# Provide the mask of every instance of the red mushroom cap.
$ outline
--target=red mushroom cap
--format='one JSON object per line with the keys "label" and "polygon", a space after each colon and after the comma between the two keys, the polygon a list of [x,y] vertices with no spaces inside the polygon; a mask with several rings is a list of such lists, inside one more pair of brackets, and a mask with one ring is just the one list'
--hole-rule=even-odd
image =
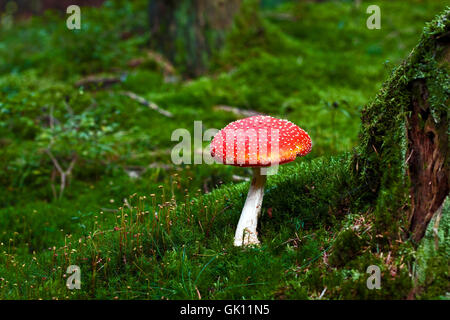
{"label": "red mushroom cap", "polygon": [[253,116],[232,122],[216,134],[210,146],[211,155],[219,162],[231,165],[247,167],[262,167],[269,166],[275,163],[280,164],[286,163],[295,160],[297,156],[304,156],[311,151],[312,145],[309,135],[302,129],[288,120],[279,119],[269,116]]}

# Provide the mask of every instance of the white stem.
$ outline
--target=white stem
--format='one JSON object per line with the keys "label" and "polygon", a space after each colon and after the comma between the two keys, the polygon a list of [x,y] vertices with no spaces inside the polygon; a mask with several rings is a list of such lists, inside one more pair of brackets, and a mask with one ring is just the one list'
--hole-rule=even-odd
{"label": "white stem", "polygon": [[264,194],[264,187],[266,180],[266,175],[261,175],[261,168],[253,168],[253,176],[247,197],[237,227],[234,240],[234,245],[237,246],[258,245],[259,243],[256,230]]}

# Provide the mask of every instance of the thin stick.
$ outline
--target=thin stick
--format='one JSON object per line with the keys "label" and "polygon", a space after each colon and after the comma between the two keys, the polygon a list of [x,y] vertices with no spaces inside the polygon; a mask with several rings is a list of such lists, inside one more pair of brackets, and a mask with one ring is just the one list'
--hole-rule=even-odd
{"label": "thin stick", "polygon": [[59,163],[59,161],[55,158],[50,150],[51,149],[45,149],[45,151],[52,161],[56,169],[59,173],[61,178],[60,187],[59,199],[61,199],[63,195],[65,187],[66,187],[66,178],[71,175],[71,173],[76,162],[78,158],[76,154],[73,156],[68,168],[65,170],[63,170]]}
{"label": "thin stick", "polygon": [[120,92],[120,94],[124,95],[155,111],[167,117],[172,118],[173,114],[166,110],[162,109],[154,103],[150,101],[149,101],[142,97],[132,92],[128,91],[122,91],[124,92]]}

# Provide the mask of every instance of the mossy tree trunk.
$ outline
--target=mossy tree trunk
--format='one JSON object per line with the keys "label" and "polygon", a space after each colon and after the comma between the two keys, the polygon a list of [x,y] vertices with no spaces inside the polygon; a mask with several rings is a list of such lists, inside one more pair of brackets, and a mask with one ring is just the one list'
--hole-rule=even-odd
{"label": "mossy tree trunk", "polygon": [[179,67],[182,73],[188,76],[197,76],[202,74],[208,69],[208,62],[214,50],[220,48],[224,41],[225,36],[225,32],[232,22],[235,14],[240,8],[241,0],[150,0],[149,5],[149,17],[151,37],[150,41],[152,48],[159,51]]}
{"label": "mossy tree trunk", "polygon": [[[449,178],[447,162],[448,158],[448,125],[446,113],[438,114],[439,118],[441,124],[436,123],[432,115],[432,107],[430,103],[430,90],[424,80],[416,80],[411,83],[412,95],[412,99],[409,109],[411,116],[407,118],[408,130],[408,173],[411,183],[410,191],[411,199],[411,204],[409,212],[410,230],[415,241],[419,241],[424,236],[426,228],[434,213],[439,209],[443,202],[449,191]],[[445,50],[449,52],[449,46]]]}
{"label": "mossy tree trunk", "polygon": [[393,73],[373,102],[363,109],[362,120],[361,141],[353,160],[354,173],[358,183],[366,188],[362,197],[374,205],[377,233],[385,236],[389,240],[407,237],[418,243],[424,235],[426,228],[434,214],[442,205],[449,192],[449,171],[448,167],[449,155],[448,127],[450,43],[449,10],[447,10],[426,27],[419,43],[409,56]]}

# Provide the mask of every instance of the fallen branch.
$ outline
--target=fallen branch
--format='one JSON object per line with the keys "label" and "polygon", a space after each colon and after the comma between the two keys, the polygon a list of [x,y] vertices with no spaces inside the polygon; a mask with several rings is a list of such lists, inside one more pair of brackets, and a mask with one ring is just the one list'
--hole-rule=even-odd
{"label": "fallen branch", "polygon": [[244,177],[237,175],[232,175],[233,182],[234,181],[246,181],[246,182],[250,181],[250,178],[248,177]]}
{"label": "fallen branch", "polygon": [[174,75],[176,71],[175,70],[174,66],[171,64],[169,60],[159,53],[152,51],[147,51],[147,57],[136,58],[129,61],[128,64],[131,67],[136,67],[147,61],[154,61],[157,65],[158,67],[162,69],[164,75]]}
{"label": "fallen branch", "polygon": [[173,114],[170,112],[163,109],[162,109],[154,103],[150,101],[149,101],[142,97],[132,92],[128,91],[123,91],[119,93],[123,95],[124,95],[153,110],[167,117],[172,118]]}
{"label": "fallen branch", "polygon": [[218,105],[213,107],[213,110],[218,111],[224,111],[233,113],[238,116],[241,117],[248,117],[260,115],[264,115],[262,113],[252,110],[250,110],[242,109],[225,105]]}
{"label": "fallen branch", "polygon": [[96,75],[90,75],[80,80],[75,83],[76,88],[77,87],[84,87],[88,88],[99,87],[106,87],[122,81],[122,77],[112,76],[108,77]]}

